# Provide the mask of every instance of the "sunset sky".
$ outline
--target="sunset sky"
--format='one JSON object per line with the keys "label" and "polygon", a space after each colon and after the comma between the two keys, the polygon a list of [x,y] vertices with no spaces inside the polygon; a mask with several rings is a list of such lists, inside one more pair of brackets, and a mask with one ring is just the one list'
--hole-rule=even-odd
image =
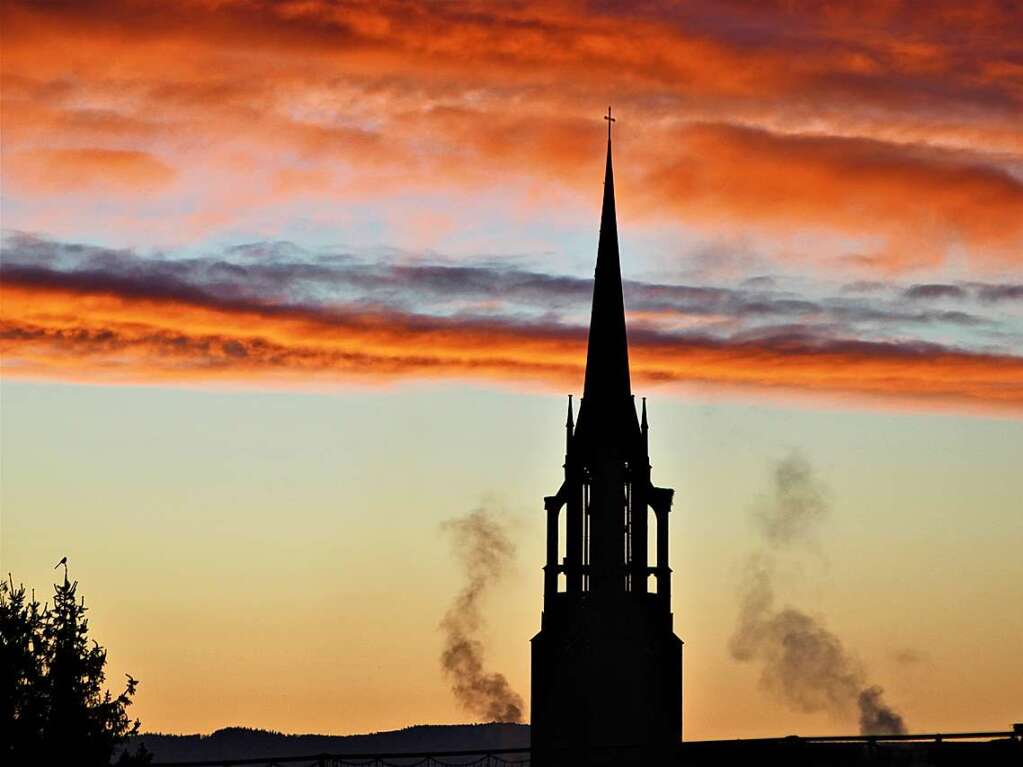
{"label": "sunset sky", "polygon": [[2,0],[2,490],[2,571],[48,595],[55,562],[66,554],[90,606],[93,635],[108,648],[111,684],[128,672],[142,681],[135,710],[147,731],[192,732],[239,724],[297,732],[345,733],[466,720],[440,674],[438,622],[461,582],[440,523],[483,505],[505,520],[518,547],[517,569],[488,603],[488,659],[528,698],[530,638],[540,624],[543,504],[560,484],[565,396],[581,389],[609,104],[615,109],[616,192],[635,391],[649,399],[654,482],[676,488],[671,537],[676,632],[685,642],[685,736],[689,739],[854,732],[855,720],[787,710],[758,685],[757,669],[729,657],[742,564],[758,542],[752,513],[770,492],[773,466],[795,452],[810,463],[831,507],[819,536],[782,575],[780,598],[814,615],[843,639],[915,731],[1003,729],[1023,717],[1023,115],[1023,10],[1011,2],[574,2],[331,2],[327,0]]}

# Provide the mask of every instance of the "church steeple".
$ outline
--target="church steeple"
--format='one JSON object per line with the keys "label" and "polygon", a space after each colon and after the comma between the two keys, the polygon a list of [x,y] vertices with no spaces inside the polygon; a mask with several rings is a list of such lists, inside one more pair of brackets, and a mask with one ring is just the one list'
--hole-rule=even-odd
{"label": "church steeple", "polygon": [[631,389],[626,326],[616,217],[611,138],[611,116],[608,109],[608,138],[603,198],[594,284],[583,398],[584,405],[592,411],[594,407],[620,406],[630,401]]}
{"label": "church steeple", "polygon": [[[544,498],[547,529],[541,631],[532,639],[532,760],[536,767],[563,765],[565,758],[628,745],[651,748],[651,759],[636,759],[636,763],[665,761],[656,754],[674,754],[681,735],[681,643],[672,630],[668,521],[674,491],[652,485],[647,435],[649,429],[644,399],[641,423],[631,389],[614,192],[609,111],[606,168],[583,396],[574,423],[571,397],[566,422],[564,480],[555,494]],[[654,562],[648,554],[648,544],[655,544]]]}

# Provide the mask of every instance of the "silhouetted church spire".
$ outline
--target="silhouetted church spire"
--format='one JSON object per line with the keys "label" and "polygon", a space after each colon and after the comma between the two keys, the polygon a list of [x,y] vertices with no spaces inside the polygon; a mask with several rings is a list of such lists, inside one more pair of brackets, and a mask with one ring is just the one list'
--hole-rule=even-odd
{"label": "silhouetted church spire", "polygon": [[643,747],[650,763],[672,750],[681,736],[681,643],[672,628],[668,524],[674,490],[652,484],[645,398],[640,422],[631,390],[626,326],[615,205],[609,107],[607,156],[583,395],[574,425],[571,398],[566,421],[564,480],[556,493],[544,499],[547,522],[544,604],[540,632],[532,639],[532,761],[538,767],[588,763],[587,750]]}
{"label": "silhouetted church spire", "polygon": [[584,409],[588,404],[591,411],[598,406],[612,406],[629,401],[631,390],[626,327],[616,215],[612,155],[610,106],[608,112],[608,138],[603,198],[594,284],[583,397]]}

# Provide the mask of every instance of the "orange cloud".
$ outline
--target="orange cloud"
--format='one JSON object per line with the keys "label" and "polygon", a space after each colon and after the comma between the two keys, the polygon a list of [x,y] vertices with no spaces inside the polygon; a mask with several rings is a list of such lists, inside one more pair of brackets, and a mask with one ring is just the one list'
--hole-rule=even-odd
{"label": "orange cloud", "polygon": [[[403,75],[437,85],[450,78],[478,83],[549,83],[553,74],[582,85],[630,83],[637,92],[654,84],[671,92],[773,95],[782,92],[830,91],[833,98],[868,98],[868,86],[875,86],[875,100],[912,92],[912,77],[932,77],[933,88],[917,97],[983,99],[985,85],[1018,94],[1018,86],[999,77],[1015,63],[1015,43],[1023,27],[1016,12],[997,1],[964,4],[951,0],[926,4],[875,0],[847,8],[824,2],[774,3],[719,2],[711,9],[699,6],[596,7],[580,0],[502,4],[488,2],[370,1],[187,0],[157,3],[110,0],[42,5],[14,0],[5,4],[5,17],[15,51],[30,56],[35,45],[40,65],[58,67],[84,50],[95,53],[112,46],[151,63],[140,74],[155,76],[159,58],[175,72],[200,73],[198,60],[169,60],[161,56],[178,45],[190,45],[197,53],[260,48],[273,61],[244,61],[228,55],[239,66],[279,68],[284,56],[296,56],[321,63],[344,62],[348,74]],[[104,62],[107,75],[138,61]],[[60,49],[58,40],[74,46]]]}
{"label": "orange cloud", "polygon": [[[153,382],[212,384],[220,382],[295,387],[422,378],[472,379],[573,388],[581,381],[586,335],[581,328],[500,321],[441,319],[391,311],[311,310],[208,299],[198,295],[138,293],[100,282],[51,283],[44,279],[17,276],[4,280],[2,354],[4,375],[104,383]],[[820,340],[793,335],[746,341],[732,341],[640,331],[633,333],[633,372],[637,382],[708,385],[755,391],[793,392],[834,397],[863,396],[898,402],[1023,412],[1023,357],[971,353],[929,345]]]}
{"label": "orange cloud", "polygon": [[19,153],[5,159],[6,173],[15,184],[47,194],[57,191],[80,191],[94,189],[129,192],[150,190],[167,185],[175,178],[175,170],[146,152],[95,148],[76,149],[42,149]]}
{"label": "orange cloud", "polygon": [[[139,3],[122,0],[43,4],[14,1],[3,4],[5,156],[21,159],[21,174],[5,173],[7,195],[42,196],[51,184],[70,189],[108,173],[114,189],[152,189],[172,168],[179,173],[182,201],[210,227],[231,228],[240,212],[209,189],[207,170],[215,168],[225,188],[250,190],[259,171],[277,202],[318,190],[352,196],[427,189],[451,196],[513,181],[556,183],[591,194],[599,143],[594,104],[621,107],[622,191],[647,194],[649,214],[720,230],[741,221],[778,228],[835,229],[839,235],[884,240],[866,264],[890,269],[944,263],[952,246],[965,245],[972,263],[1003,270],[1020,246],[1019,184],[1012,172],[1023,156],[1023,73],[1015,55],[1022,21],[1000,2],[856,3],[854,11],[827,2],[716,3],[712,13],[700,4],[596,9],[583,2],[350,2],[233,0]],[[119,152],[123,168],[110,157],[54,163],[55,152]],[[146,218],[126,209],[126,220]]]}
{"label": "orange cloud", "polygon": [[1002,265],[1016,264],[1023,244],[1023,182],[998,169],[924,151],[870,140],[816,136],[785,136],[754,129],[725,125],[698,125],[679,133],[683,151],[671,158],[663,158],[638,189],[653,204],[666,205],[696,219],[724,216],[739,224],[746,222],[795,229],[808,226],[891,238],[879,262],[893,268],[941,263],[949,244],[962,243],[978,247]]}
{"label": "orange cloud", "polygon": [[[176,212],[154,214],[146,193],[125,200],[100,223],[140,245],[134,222],[159,219],[165,226],[143,230],[162,245],[242,230],[316,196],[387,204],[397,196],[430,192],[455,209],[466,196],[498,185],[524,195],[592,194],[602,147],[593,107],[613,101],[621,112],[619,181],[623,199],[643,199],[631,217],[698,227],[712,238],[748,227],[756,239],[794,232],[825,232],[831,241],[855,239],[859,266],[892,271],[942,266],[961,254],[971,268],[1002,273],[1017,266],[1023,241],[1019,168],[1023,160],[1023,74],[1017,56],[1021,17],[998,2],[907,4],[874,0],[846,8],[826,2],[717,2],[712,12],[701,4],[595,8],[583,2],[271,2],[267,0],[192,0],[158,3],[115,0],[41,4],[13,0],[4,4],[4,186],[7,197],[26,202],[5,224],[74,236],[82,221],[75,206],[54,212],[46,197],[53,190],[152,191],[175,179]],[[821,245],[812,257],[822,266],[838,254]],[[272,219],[259,233],[280,231],[287,223]]]}

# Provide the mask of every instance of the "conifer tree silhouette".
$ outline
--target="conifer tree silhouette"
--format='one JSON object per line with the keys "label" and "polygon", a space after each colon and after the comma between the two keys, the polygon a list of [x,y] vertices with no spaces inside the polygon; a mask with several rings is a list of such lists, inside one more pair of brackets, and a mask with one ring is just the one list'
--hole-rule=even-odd
{"label": "conifer tree silhouette", "polygon": [[[127,713],[139,683],[130,677],[124,690],[116,697],[104,689],[106,650],[89,637],[85,603],[77,594],[78,582],[70,582],[66,574],[62,583],[55,584],[53,604],[40,606],[34,595],[27,597],[24,585],[14,586],[13,578],[0,584],[0,723],[3,728],[0,761],[9,765],[42,764],[109,765],[115,752],[139,731],[140,721],[130,719]],[[121,752],[118,765],[148,764],[152,756],[142,747],[134,753]]]}

